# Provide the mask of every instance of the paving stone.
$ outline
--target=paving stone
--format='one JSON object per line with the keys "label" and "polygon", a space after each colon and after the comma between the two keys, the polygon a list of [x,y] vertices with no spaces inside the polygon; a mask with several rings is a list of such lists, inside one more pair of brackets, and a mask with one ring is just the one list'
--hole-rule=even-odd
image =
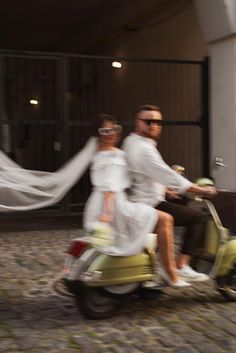
{"label": "paving stone", "polygon": [[120,345],[116,344],[114,345],[112,345],[111,349],[110,347],[110,352],[115,353],[142,353],[142,351],[137,348],[127,345],[121,344]]}
{"label": "paving stone", "polygon": [[[5,352],[8,353],[26,353],[22,351],[21,351],[17,348],[16,352],[15,350],[10,350],[10,352],[8,351]],[[0,350],[0,352],[1,352],[1,351]],[[31,352],[30,351],[30,353],[31,353]]]}
{"label": "paving stone", "polygon": [[[185,345],[178,347],[173,349],[172,352],[173,353],[197,353],[197,350],[192,347]],[[207,351],[206,353],[208,353]]]}
{"label": "paving stone", "polygon": [[198,346],[198,348],[199,352],[204,353],[223,353],[222,349],[216,344],[212,343],[205,343]]}
{"label": "paving stone", "polygon": [[97,353],[102,352],[102,347],[101,347],[95,342],[90,338],[85,336],[73,336],[71,343],[72,345],[73,346],[78,349],[80,353]]}
{"label": "paving stone", "polygon": [[188,325],[193,329],[197,331],[204,332],[206,329],[206,321],[204,320],[195,320],[188,323]]}
{"label": "paving stone", "polygon": [[66,350],[69,346],[68,340],[66,339],[61,339],[53,337],[52,339],[52,337],[48,339],[47,338],[46,343],[43,339],[38,346],[43,348],[47,348],[49,351],[53,350],[57,350],[57,352],[62,350]]}
{"label": "paving stone", "polygon": [[9,330],[5,329],[2,329],[0,326],[0,338],[7,337],[9,337]]}
{"label": "paving stone", "polygon": [[175,347],[179,347],[184,345],[184,341],[183,341],[182,337],[181,337],[177,335],[173,334],[165,337],[157,337],[158,342],[162,344],[161,345],[168,348]]}
{"label": "paving stone", "polygon": [[[55,349],[50,349],[50,353],[77,353],[75,352],[79,353],[80,352],[76,349],[77,350],[73,349],[67,348],[65,349],[59,349],[59,350],[57,349],[53,350]],[[32,353],[31,350],[30,353]]]}
{"label": "paving stone", "polygon": [[38,347],[36,348],[40,347],[40,344],[37,344],[41,342],[37,342],[34,338],[30,337],[30,335],[28,335],[24,337],[20,337],[17,342],[18,342],[19,347],[21,350],[26,351],[33,348]]}
{"label": "paving stone", "polygon": [[146,331],[149,335],[157,337],[168,337],[170,334],[171,333],[169,329],[164,327],[164,326],[153,326],[145,328],[144,327],[145,333]]}
{"label": "paving stone", "polygon": [[219,330],[219,328],[214,328],[214,330],[212,329],[207,328],[207,332],[204,334],[210,339],[216,341],[220,340],[224,338],[225,338],[225,332],[223,330]]}
{"label": "paving stone", "polygon": [[228,323],[226,327],[223,327],[224,331],[225,331],[229,334],[233,336],[236,336],[236,327],[233,325],[228,325]]}
{"label": "paving stone", "polygon": [[20,317],[19,313],[12,311],[5,311],[1,312],[1,320],[16,319],[18,319],[16,318],[20,319]]}
{"label": "paving stone", "polygon": [[18,348],[17,344],[12,340],[14,339],[2,338],[1,337],[0,348],[0,352],[4,352],[12,350],[16,350]]}
{"label": "paving stone", "polygon": [[29,329],[21,328],[17,327],[19,328],[12,328],[11,330],[12,336],[16,337],[17,338],[24,337],[28,335],[29,333]]}
{"label": "paving stone", "polygon": [[190,332],[185,333],[181,336],[183,340],[190,344],[190,345],[195,346],[201,345],[201,344],[209,342],[209,340],[204,334],[190,330],[192,331],[188,331]]}
{"label": "paving stone", "polygon": [[229,337],[224,337],[220,339],[217,341],[217,345],[223,349],[228,352],[232,352],[231,351],[235,353],[236,349],[236,339],[235,337],[231,337],[227,336]]}
{"label": "paving stone", "polygon": [[231,313],[230,315],[229,313],[228,319],[232,322],[236,324],[236,317],[231,315],[233,314]]}
{"label": "paving stone", "polygon": [[180,323],[176,323],[168,325],[169,330],[174,333],[180,335],[181,335],[187,332],[189,329],[185,324],[178,322]]}
{"label": "paving stone", "polygon": [[134,330],[135,329],[128,331],[125,335],[126,339],[131,340],[140,339],[138,340],[144,341],[148,339],[149,339],[149,335],[144,332],[143,332],[138,329]]}
{"label": "paving stone", "polygon": [[153,353],[158,351],[159,353],[160,347],[154,340],[150,339],[146,342],[140,342],[140,341],[135,343],[135,342],[130,343],[135,350],[135,347],[142,352],[149,353]]}
{"label": "paving stone", "polygon": [[78,237],[80,231],[68,225],[53,230],[47,227],[47,223],[45,219],[42,226],[41,221],[36,221],[35,230],[29,229],[27,223],[22,222],[19,227],[12,223],[13,231],[8,224],[8,232],[2,231],[5,227],[2,222],[0,232],[0,262],[1,274],[0,297],[0,353],[88,353],[182,353],[235,353],[236,341],[235,319],[233,314],[235,310],[235,303],[227,303],[214,289],[212,283],[199,284],[189,289],[184,290],[164,289],[165,295],[161,297],[149,298],[131,297],[124,303],[118,315],[105,320],[98,321],[85,319],[81,314],[76,306],[73,298],[62,297],[54,293],[50,285],[53,279],[58,276],[63,266],[65,252],[72,238]]}
{"label": "paving stone", "polygon": [[109,334],[109,332],[103,335],[104,336],[99,336],[99,340],[100,340],[105,344],[109,344],[111,342],[123,341],[125,336],[124,335],[123,333],[119,332],[110,332]]}

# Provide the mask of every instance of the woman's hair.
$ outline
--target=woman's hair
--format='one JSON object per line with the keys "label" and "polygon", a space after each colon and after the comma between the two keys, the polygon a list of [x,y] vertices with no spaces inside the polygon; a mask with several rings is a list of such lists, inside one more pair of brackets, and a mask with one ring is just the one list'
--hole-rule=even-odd
{"label": "woman's hair", "polygon": [[117,119],[114,117],[110,115],[106,114],[99,114],[96,116],[95,127],[95,133],[98,134],[98,129],[102,127],[103,127],[104,123],[106,122],[110,122],[117,125],[119,124]]}

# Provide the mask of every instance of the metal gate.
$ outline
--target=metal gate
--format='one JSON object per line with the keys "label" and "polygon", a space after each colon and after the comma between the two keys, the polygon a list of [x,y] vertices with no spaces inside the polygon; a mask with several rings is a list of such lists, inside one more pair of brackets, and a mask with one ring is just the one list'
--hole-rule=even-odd
{"label": "metal gate", "polygon": [[[204,174],[208,175],[208,80],[207,61],[134,60],[125,58],[97,57],[59,54],[0,52],[0,117],[1,149],[24,168],[50,171],[54,171],[82,148],[93,132],[93,126],[97,113],[105,113],[117,116],[124,129],[123,137],[133,129],[133,113],[140,104],[155,104],[160,106],[164,120],[164,127],[159,147],[164,158],[169,164],[180,164],[185,166],[188,178],[194,179]],[[90,190],[88,171],[82,179],[61,202],[45,210],[35,211],[34,214],[81,214]],[[122,63],[122,68],[113,68],[112,63],[115,59]]]}

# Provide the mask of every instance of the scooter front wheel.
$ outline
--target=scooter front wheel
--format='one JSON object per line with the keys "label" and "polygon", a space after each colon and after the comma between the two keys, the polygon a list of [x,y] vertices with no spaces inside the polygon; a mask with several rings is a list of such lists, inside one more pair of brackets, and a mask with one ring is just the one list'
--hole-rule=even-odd
{"label": "scooter front wheel", "polygon": [[77,293],[75,294],[76,298],[76,302],[82,314],[87,317],[91,319],[102,319],[107,318],[113,315],[117,310],[120,303],[121,299],[117,298],[111,298],[110,296],[106,295],[105,291],[101,288],[95,287],[90,287],[80,282]]}
{"label": "scooter front wheel", "polygon": [[232,301],[236,301],[236,263],[233,268],[231,270],[228,275],[220,277],[216,277],[216,280],[217,288],[219,291],[227,300]]}

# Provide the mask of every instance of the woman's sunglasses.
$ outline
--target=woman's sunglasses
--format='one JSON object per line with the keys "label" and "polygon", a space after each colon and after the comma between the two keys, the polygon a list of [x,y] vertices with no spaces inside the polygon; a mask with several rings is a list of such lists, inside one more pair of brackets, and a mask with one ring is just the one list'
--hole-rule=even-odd
{"label": "woman's sunglasses", "polygon": [[114,127],[110,128],[102,127],[98,129],[99,134],[104,136],[113,135],[113,134],[121,132],[122,128],[121,125],[114,125]]}
{"label": "woman's sunglasses", "polygon": [[161,126],[163,125],[163,120],[151,119],[140,119],[139,117],[139,120],[141,120],[148,126],[154,125]]}

